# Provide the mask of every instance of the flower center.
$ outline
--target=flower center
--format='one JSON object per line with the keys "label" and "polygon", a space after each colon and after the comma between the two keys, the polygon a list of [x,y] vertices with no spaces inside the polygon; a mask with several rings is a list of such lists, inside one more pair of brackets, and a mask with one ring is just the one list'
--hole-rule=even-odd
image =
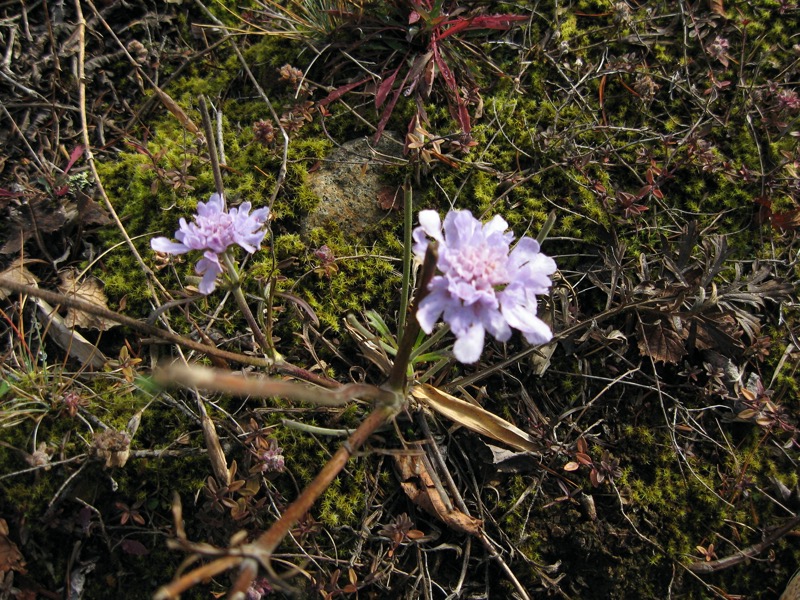
{"label": "flower center", "polygon": [[197,224],[201,233],[206,239],[206,246],[216,252],[222,252],[235,242],[233,235],[234,231],[233,222],[229,214],[225,213],[220,213],[213,218],[201,217],[197,217]]}
{"label": "flower center", "polygon": [[474,289],[482,291],[489,291],[508,283],[505,265],[507,258],[506,253],[503,249],[489,246],[485,243],[461,249],[457,260],[454,264],[456,275],[466,283],[470,284]]}

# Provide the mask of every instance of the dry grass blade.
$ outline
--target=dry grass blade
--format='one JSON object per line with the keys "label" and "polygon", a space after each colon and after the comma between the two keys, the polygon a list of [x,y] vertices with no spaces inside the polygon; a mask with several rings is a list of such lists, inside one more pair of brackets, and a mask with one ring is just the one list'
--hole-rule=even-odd
{"label": "dry grass blade", "polygon": [[501,442],[521,451],[539,451],[539,446],[534,438],[509,422],[488,411],[459,399],[430,385],[422,384],[412,388],[411,392],[412,396],[436,412],[473,431]]}
{"label": "dry grass blade", "polygon": [[201,418],[202,430],[213,472],[218,482],[222,486],[229,485],[233,479],[231,470],[229,470],[224,452],[221,445],[213,420],[209,416],[205,408],[204,403],[199,397],[197,403]]}
{"label": "dry grass blade", "polygon": [[39,298],[33,299],[40,312],[47,320],[46,330],[49,336],[63,349],[71,356],[79,360],[81,364],[90,366],[94,369],[101,369],[108,360],[95,344],[90,342],[78,332],[72,330],[54,308],[44,300]]}
{"label": "dry grass blade", "polygon": [[202,136],[202,133],[200,129],[191,119],[188,115],[169,95],[156,85],[153,83],[154,90],[164,106],[173,114],[183,126],[193,134],[197,136]]}

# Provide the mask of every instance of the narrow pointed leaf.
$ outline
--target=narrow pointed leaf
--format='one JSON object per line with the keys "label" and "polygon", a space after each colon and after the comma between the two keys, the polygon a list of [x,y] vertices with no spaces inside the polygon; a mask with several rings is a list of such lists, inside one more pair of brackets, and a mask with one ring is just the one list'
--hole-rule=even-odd
{"label": "narrow pointed leaf", "polygon": [[506,444],[520,451],[537,451],[541,448],[536,439],[506,420],[478,406],[468,403],[427,384],[422,384],[412,388],[411,392],[412,396],[433,410],[475,432]]}

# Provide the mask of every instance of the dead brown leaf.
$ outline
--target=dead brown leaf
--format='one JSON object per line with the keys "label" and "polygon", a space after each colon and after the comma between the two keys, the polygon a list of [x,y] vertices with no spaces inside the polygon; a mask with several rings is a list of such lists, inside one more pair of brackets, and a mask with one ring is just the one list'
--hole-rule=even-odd
{"label": "dead brown leaf", "polygon": [[659,319],[653,323],[640,322],[638,329],[639,337],[638,347],[642,355],[649,356],[656,362],[677,364],[686,353],[684,342],[681,336],[670,324],[666,319]]}
{"label": "dead brown leaf", "polygon": [[[20,258],[18,258],[6,269],[0,273],[0,277],[5,278],[13,282],[31,286],[37,286],[38,280],[24,265],[24,261]],[[8,293],[1,288],[0,289],[0,300],[4,300],[8,297]]]}
{"label": "dead brown leaf", "polygon": [[403,490],[413,503],[440,520],[452,529],[469,535],[480,536],[483,522],[456,509],[451,509],[446,506],[425,466],[422,457],[417,455],[395,455],[395,463]]}
{"label": "dead brown leaf", "polygon": [[105,225],[112,222],[106,210],[97,202],[84,193],[80,191],[76,193],[76,203],[79,217],[82,225],[86,225],[90,224],[97,225]]}
{"label": "dead brown leaf", "polygon": [[709,9],[712,13],[717,14],[725,18],[725,12],[723,0],[709,0]]}
{"label": "dead brown leaf", "polygon": [[21,573],[26,573],[26,564],[23,556],[14,542],[8,538],[9,530],[8,525],[5,519],[0,518],[0,573],[5,573],[12,570]]}
{"label": "dead brown leaf", "polygon": [[46,196],[37,196],[26,202],[8,204],[8,213],[10,226],[8,238],[0,249],[0,254],[4,255],[15,254],[20,251],[26,242],[36,236],[36,231],[40,234],[48,234],[59,230],[63,227],[67,220],[66,212],[63,207]]}
{"label": "dead brown leaf", "polygon": [[[91,277],[78,281],[78,272],[74,269],[67,269],[60,274],[61,280],[59,291],[68,296],[73,296],[91,303],[101,308],[108,310],[107,298],[98,279]],[[78,327],[105,331],[118,324],[101,316],[69,307],[65,320],[67,326],[71,328]]]}

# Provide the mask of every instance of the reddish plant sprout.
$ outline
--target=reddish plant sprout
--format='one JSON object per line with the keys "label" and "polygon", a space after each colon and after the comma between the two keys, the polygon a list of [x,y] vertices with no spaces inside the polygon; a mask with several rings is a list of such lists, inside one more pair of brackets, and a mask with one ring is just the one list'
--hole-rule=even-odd
{"label": "reddish plant sprout", "polygon": [[35,451],[31,454],[26,456],[26,462],[33,467],[41,467],[48,472],[51,468],[50,464],[53,451],[53,449],[48,447],[46,442],[40,442]]}
{"label": "reddish plant sprout", "polygon": [[737,420],[752,422],[767,430],[779,430],[794,434],[798,430],[792,422],[788,410],[772,399],[773,390],[765,388],[761,379],[756,375],[751,375],[746,386],[741,388],[737,400],[737,405],[740,409],[736,416]]}
{"label": "reddish plant sprout", "polygon": [[[480,116],[482,103],[470,64],[466,58],[464,34],[470,32],[505,31],[528,20],[529,16],[511,14],[489,15],[466,11],[455,2],[447,3],[441,0],[392,0],[386,4],[391,11],[387,18],[360,21],[357,25],[360,38],[370,40],[385,40],[389,58],[378,67],[379,78],[375,91],[375,106],[380,112],[374,140],[379,140],[401,97],[413,97],[417,105],[416,117],[422,122],[428,122],[423,105],[432,95],[437,82],[452,117],[464,134],[470,134],[473,119]],[[371,76],[339,86],[319,103],[323,107],[360,87],[373,83],[375,78]],[[470,105],[477,106],[470,115]],[[406,53],[397,49],[403,47],[407,48]]]}
{"label": "reddish plant sprout", "polygon": [[269,146],[273,144],[275,140],[275,128],[273,122],[268,119],[266,120],[260,120],[253,124],[253,130],[254,138],[260,143],[264,145]]}
{"label": "reddish plant sprout", "polygon": [[313,121],[313,110],[315,106],[312,101],[304,101],[295,105],[289,110],[283,113],[280,118],[280,123],[286,132],[291,133],[295,133],[301,129],[305,124]]}
{"label": "reddish plant sprout", "polygon": [[131,54],[137,64],[142,65],[146,63],[148,56],[148,51],[146,47],[140,41],[136,40],[132,40],[127,47],[129,54]]}
{"label": "reddish plant sprout", "polygon": [[294,89],[298,91],[302,94],[306,94],[310,91],[304,80],[304,75],[302,71],[294,67],[289,64],[285,64],[278,70],[281,80],[286,82]]}
{"label": "reddish plant sprout", "polygon": [[621,476],[623,471],[619,468],[619,459],[613,458],[608,450],[604,450],[599,465],[594,464],[590,473],[590,479],[594,487],[597,487],[607,479],[610,481]]}
{"label": "reddish plant sprout", "polygon": [[253,581],[245,592],[244,599],[247,600],[260,600],[271,594],[272,590],[270,583],[265,577],[259,577]]}
{"label": "reddish plant sprout", "polygon": [[296,526],[292,530],[292,536],[298,539],[300,543],[305,542],[308,538],[312,538],[319,534],[322,530],[322,526],[310,513],[306,513],[298,522]]}
{"label": "reddish plant sprout", "polygon": [[139,500],[130,506],[122,502],[115,502],[114,505],[120,513],[120,525],[125,525],[129,523],[134,523],[142,526],[145,525],[145,519],[141,514],[139,510],[143,504],[143,500]]}
{"label": "reddish plant sprout", "polygon": [[62,411],[74,418],[78,413],[81,407],[89,406],[89,401],[81,397],[79,393],[75,391],[68,391],[62,396],[60,400]]}
{"label": "reddish plant sprout", "polygon": [[451,152],[463,155],[469,154],[473,148],[477,146],[478,142],[475,141],[470,134],[461,133],[454,138],[448,141],[448,147]]}
{"label": "reddish plant sprout", "polygon": [[729,64],[728,50],[730,49],[730,44],[728,40],[718,35],[711,44],[707,48],[709,55],[716,59],[726,68]]}
{"label": "reddish plant sprout", "polygon": [[323,245],[314,251],[313,255],[320,262],[320,266],[314,269],[316,273],[323,274],[323,275],[329,278],[338,271],[335,255],[327,245]]}
{"label": "reddish plant sprout", "polygon": [[777,95],[777,106],[779,110],[791,113],[797,112],[800,108],[800,95],[795,91],[791,89],[783,89]]}
{"label": "reddish plant sprout", "polygon": [[379,534],[388,538],[392,541],[393,547],[388,551],[388,556],[392,557],[399,546],[405,543],[424,537],[425,533],[414,528],[414,523],[406,513],[402,513],[395,518],[393,522],[380,529]]}
{"label": "reddish plant sprout", "polygon": [[280,473],[285,470],[285,462],[282,449],[275,439],[259,437],[256,441],[255,448],[250,450],[257,460],[256,464],[250,471],[264,474]]}

